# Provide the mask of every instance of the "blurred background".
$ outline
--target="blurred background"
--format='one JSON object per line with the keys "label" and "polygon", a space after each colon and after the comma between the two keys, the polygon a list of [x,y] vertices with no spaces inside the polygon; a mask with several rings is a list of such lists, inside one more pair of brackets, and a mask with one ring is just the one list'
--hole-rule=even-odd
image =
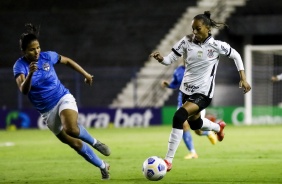
{"label": "blurred background", "polygon": [[[282,43],[282,1],[272,0],[163,0],[82,0],[78,1],[58,0],[1,0],[0,5],[0,52],[0,104],[2,109],[19,109],[32,107],[27,97],[20,94],[13,77],[12,66],[21,55],[19,47],[19,39],[24,30],[25,23],[31,23],[35,25],[40,25],[40,34],[39,38],[42,51],[55,51],[74,60],[87,70],[94,75],[94,85],[90,87],[83,84],[83,78],[76,73],[65,67],[57,66],[57,73],[62,82],[75,95],[79,108],[98,107],[149,107],[176,106],[177,91],[161,89],[160,84],[162,80],[170,80],[174,69],[180,62],[170,67],[162,66],[148,57],[153,50],[158,50],[164,55],[169,53],[173,45],[184,36],[191,33],[191,21],[194,16],[207,10],[211,11],[211,18],[217,21],[225,22],[229,27],[221,30],[217,30],[213,32],[215,38],[227,42],[240,53],[244,59],[244,45],[278,45]],[[244,106],[244,96],[238,87],[239,77],[235,64],[232,60],[222,57],[218,69],[216,79],[216,92],[211,106]]]}

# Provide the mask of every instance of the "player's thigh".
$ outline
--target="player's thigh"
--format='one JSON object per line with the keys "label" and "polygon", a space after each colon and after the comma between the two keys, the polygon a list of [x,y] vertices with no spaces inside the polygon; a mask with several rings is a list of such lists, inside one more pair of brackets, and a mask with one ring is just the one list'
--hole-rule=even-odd
{"label": "player's thigh", "polygon": [[75,99],[72,95],[68,94],[63,97],[62,101],[59,106],[59,114],[62,126],[63,126],[63,129],[67,132],[65,133],[70,133],[73,135],[77,135],[79,134],[79,130],[77,124],[78,114],[78,110],[77,105]]}
{"label": "player's thigh", "polygon": [[199,109],[199,106],[196,104],[195,103],[186,101],[182,106],[187,111],[189,116],[193,115],[198,113]]}
{"label": "player's thigh", "polygon": [[76,134],[74,135],[79,134],[79,130],[77,125],[78,113],[77,111],[70,109],[65,109],[60,112],[60,117],[63,128],[67,133]]}

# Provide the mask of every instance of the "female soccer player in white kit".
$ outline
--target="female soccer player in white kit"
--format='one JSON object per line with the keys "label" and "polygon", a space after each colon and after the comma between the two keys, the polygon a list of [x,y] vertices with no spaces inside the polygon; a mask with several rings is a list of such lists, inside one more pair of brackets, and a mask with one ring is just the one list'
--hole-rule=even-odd
{"label": "female soccer player in white kit", "polygon": [[[190,127],[187,121],[186,120],[183,124],[183,140],[189,152],[184,158],[185,159],[197,159],[198,155],[194,146],[194,144],[192,136],[190,129]],[[185,70],[185,66],[184,64],[179,66],[174,70],[173,76],[170,82],[166,81],[162,81],[162,87],[164,87],[172,89],[179,89],[180,86],[184,75]],[[217,138],[214,132],[212,131],[208,131],[194,130],[197,135],[202,136],[207,136],[211,142],[212,144],[216,144],[217,140]],[[178,93],[177,102],[177,109],[181,107],[182,107],[183,102],[182,101],[183,94],[180,90]],[[204,108],[201,112],[201,117],[205,119],[206,111]]]}
{"label": "female soccer player in white kit", "polygon": [[88,73],[79,65],[71,59],[52,51],[42,52],[40,46],[38,38],[38,31],[36,27],[31,24],[26,24],[26,32],[21,35],[20,42],[20,46],[23,56],[18,59],[14,65],[13,70],[15,79],[19,89],[23,94],[27,95],[30,101],[33,105],[40,113],[49,129],[53,132],[60,141],[67,144],[86,160],[93,165],[99,168],[101,172],[103,180],[110,178],[109,171],[109,164],[102,160],[95,154],[91,148],[91,146],[106,156],[110,156],[110,150],[108,146],[91,136],[83,126],[77,123],[78,114],[78,110],[75,99],[64,85],[60,81],[57,76],[54,66],[56,64],[63,64],[73,69],[85,77],[85,83],[91,85],[93,81],[93,76]]}
{"label": "female soccer player in white kit", "polygon": [[183,124],[187,119],[191,129],[195,130],[199,129],[204,130],[213,130],[217,135],[218,141],[222,141],[224,137],[224,133],[223,130],[226,125],[224,122],[214,123],[206,118],[201,119],[200,111],[206,108],[211,102],[214,93],[215,77],[220,55],[224,55],[234,60],[240,76],[239,88],[243,88],[245,94],[252,89],[246,80],[243,63],[240,54],[227,43],[214,39],[211,34],[211,28],[218,28],[225,24],[216,22],[210,18],[210,12],[207,11],[203,14],[199,14],[193,18],[192,25],[193,34],[191,35],[185,36],[173,46],[171,53],[164,57],[157,51],[153,52],[150,56],[155,58],[160,63],[164,65],[169,65],[178,60],[179,57],[183,57],[186,67],[184,75],[180,88],[180,90],[184,93],[183,100],[183,105],[175,113],[173,118],[172,129],[168,143],[168,150],[165,159],[167,166],[167,171],[171,171],[173,158],[181,140],[183,133]]}

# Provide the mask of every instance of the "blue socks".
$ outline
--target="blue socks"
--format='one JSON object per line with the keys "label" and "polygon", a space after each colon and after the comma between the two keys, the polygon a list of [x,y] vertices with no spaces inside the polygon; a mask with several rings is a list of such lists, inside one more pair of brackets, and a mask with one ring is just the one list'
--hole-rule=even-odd
{"label": "blue socks", "polygon": [[96,141],[88,132],[82,125],[78,124],[78,125],[80,132],[78,138],[87,143],[91,145],[95,145],[93,144],[96,143]]}
{"label": "blue socks", "polygon": [[90,147],[85,143],[91,144],[89,145],[94,145],[97,141],[96,139],[91,136],[88,132],[82,125],[78,124],[78,125],[80,132],[78,138],[81,139],[83,144],[81,150],[77,152],[89,162],[97,167],[101,168],[105,167],[105,165],[103,161],[95,154],[91,147]]}
{"label": "blue socks", "polygon": [[103,162],[93,151],[85,142],[81,142],[83,143],[82,149],[77,153],[79,154],[83,157],[89,162],[97,167],[101,168],[103,164]]}
{"label": "blue socks", "polygon": [[183,134],[183,139],[185,144],[189,151],[195,150],[194,149],[193,141],[190,131],[184,131]]}

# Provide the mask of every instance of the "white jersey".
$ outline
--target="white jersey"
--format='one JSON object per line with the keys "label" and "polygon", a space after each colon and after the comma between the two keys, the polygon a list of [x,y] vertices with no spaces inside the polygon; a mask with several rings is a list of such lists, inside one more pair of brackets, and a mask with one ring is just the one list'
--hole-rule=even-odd
{"label": "white jersey", "polygon": [[[182,56],[185,62],[185,71],[183,79],[181,84],[180,89],[184,94],[191,95],[197,93],[202,94],[212,99],[214,93],[215,77],[220,55],[230,56],[231,52],[238,53],[233,49],[232,49],[228,43],[216,40],[211,36],[206,39],[204,43],[200,44],[197,44],[193,42],[186,36],[173,46],[172,51],[174,51],[164,58],[163,64],[168,65],[175,61]],[[244,69],[241,58],[237,53],[236,58],[234,55],[233,59],[235,60],[238,70]],[[236,62],[236,59],[241,61]]]}

